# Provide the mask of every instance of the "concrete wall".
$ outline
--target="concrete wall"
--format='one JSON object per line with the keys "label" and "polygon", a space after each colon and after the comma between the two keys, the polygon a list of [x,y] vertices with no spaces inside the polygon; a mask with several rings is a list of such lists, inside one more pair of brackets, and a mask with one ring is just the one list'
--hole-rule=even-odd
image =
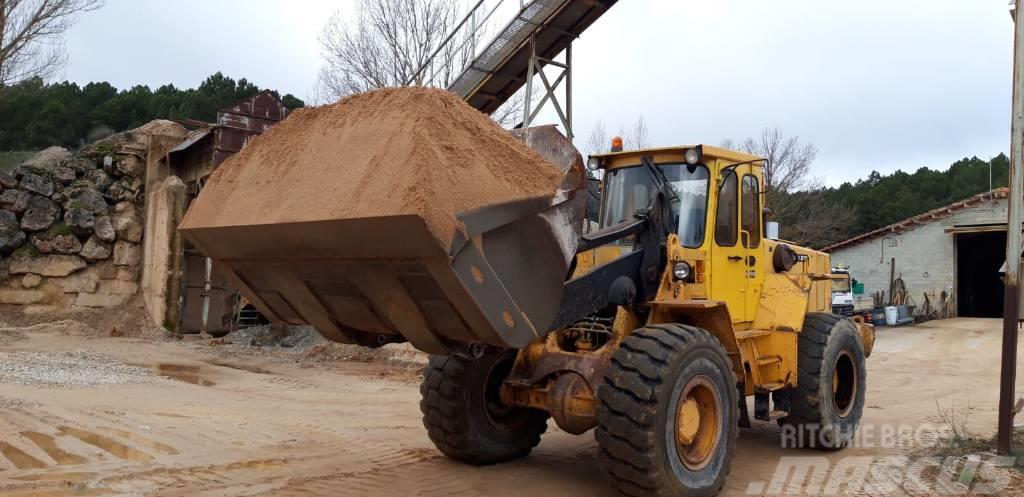
{"label": "concrete wall", "polygon": [[913,229],[890,234],[857,244],[841,248],[832,252],[832,263],[848,265],[853,278],[864,284],[865,293],[858,296],[858,307],[870,307],[872,294],[883,290],[888,298],[891,267],[891,260],[895,258],[895,276],[903,279],[909,294],[918,307],[924,304],[924,293],[928,294],[933,308],[938,306],[943,292],[954,302],[950,307],[955,316],[956,264],[956,245],[955,234],[945,232],[949,227],[1006,223],[1007,215],[1006,199],[995,199],[965,209],[950,216]]}
{"label": "concrete wall", "polygon": [[153,322],[172,329],[177,325],[177,305],[182,244],[182,239],[177,230],[185,212],[186,186],[177,176],[169,176],[154,185],[148,193],[146,219],[147,230],[143,248],[144,256],[142,283],[142,293],[146,310]]}

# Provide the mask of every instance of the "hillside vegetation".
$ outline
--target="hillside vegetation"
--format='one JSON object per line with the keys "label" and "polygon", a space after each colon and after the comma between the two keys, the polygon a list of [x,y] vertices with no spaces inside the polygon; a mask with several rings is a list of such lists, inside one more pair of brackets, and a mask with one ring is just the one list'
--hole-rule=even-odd
{"label": "hillside vegetation", "polygon": [[[218,72],[204,80],[196,89],[181,89],[169,84],[153,90],[143,84],[120,90],[106,82],[95,82],[80,86],[73,82],[45,83],[41,78],[34,78],[13,86],[0,88],[0,151],[27,150],[41,149],[54,145],[76,148],[112,133],[137,127],[153,119],[194,119],[210,122],[214,120],[217,110],[259,92],[261,88],[245,79],[235,80]],[[290,109],[304,106],[303,101],[289,94],[281,98]]]}
{"label": "hillside vegetation", "polygon": [[[991,164],[992,188],[1004,187],[1008,185],[1009,160],[1004,154],[1000,154],[987,161],[975,157],[965,158],[955,162],[947,170],[937,170],[921,167],[911,174],[901,170],[885,175],[872,171],[866,178],[853,183],[845,183],[840,186],[813,192],[797,192],[792,195],[817,195],[832,203],[838,204],[851,213],[851,219],[838,232],[822,243],[817,243],[819,248],[902,220],[989,190],[989,168]],[[795,219],[777,219],[782,223],[795,222]],[[796,215],[807,216],[815,213],[805,212]]]}

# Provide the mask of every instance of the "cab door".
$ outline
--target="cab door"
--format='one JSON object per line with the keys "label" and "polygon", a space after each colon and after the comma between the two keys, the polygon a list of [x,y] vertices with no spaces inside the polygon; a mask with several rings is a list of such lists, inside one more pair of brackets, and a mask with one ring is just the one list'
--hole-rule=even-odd
{"label": "cab door", "polygon": [[755,320],[760,298],[760,291],[765,275],[758,272],[760,268],[768,267],[763,263],[767,260],[767,252],[765,246],[762,242],[762,217],[763,213],[760,200],[761,196],[760,182],[752,167],[748,167],[748,172],[742,175],[740,182],[740,241],[746,252],[744,261],[745,267],[745,321],[751,321]]}
{"label": "cab door", "polygon": [[734,169],[725,171],[719,177],[716,201],[716,211],[713,218],[713,237],[711,245],[710,295],[712,299],[725,302],[733,322],[747,321],[747,249],[740,241],[740,179]]}

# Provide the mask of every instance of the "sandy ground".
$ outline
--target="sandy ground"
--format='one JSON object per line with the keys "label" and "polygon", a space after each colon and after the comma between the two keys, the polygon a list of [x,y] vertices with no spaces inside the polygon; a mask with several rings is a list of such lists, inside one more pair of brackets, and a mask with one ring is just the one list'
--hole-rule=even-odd
{"label": "sandy ground", "polygon": [[[387,362],[310,361],[291,354],[250,353],[203,342],[91,336],[83,332],[65,333],[67,326],[40,326],[0,330],[0,361],[25,364],[53,355],[63,362],[68,357],[103,358],[94,372],[81,372],[75,387],[46,383],[14,366],[7,376],[0,375],[0,496],[138,495],[143,496],[369,496],[378,495],[611,496],[597,465],[592,435],[570,436],[552,425],[533,455],[509,464],[478,468],[447,461],[432,447],[422,427],[418,407],[418,372],[412,365]],[[880,431],[889,426],[940,426],[939,409],[956,404],[974,432],[990,435],[996,422],[999,321],[958,319],[906,328],[880,330],[874,355],[870,358],[865,429]],[[770,483],[782,457],[807,456],[809,451],[779,448],[780,429],[773,423],[757,422],[753,429],[742,430],[733,469],[722,495],[772,495]],[[811,456],[836,464],[844,458],[918,454],[921,443],[892,447],[871,438],[863,446],[833,453],[811,452]],[[1017,480],[1000,494],[1017,493]]]}

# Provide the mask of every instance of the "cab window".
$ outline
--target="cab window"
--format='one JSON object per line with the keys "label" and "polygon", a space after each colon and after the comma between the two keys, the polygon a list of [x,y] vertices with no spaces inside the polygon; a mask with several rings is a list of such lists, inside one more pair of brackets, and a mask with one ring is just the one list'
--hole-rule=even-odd
{"label": "cab window", "polygon": [[736,246],[738,231],[738,200],[737,175],[733,172],[728,172],[721,185],[719,191],[715,228],[715,242],[721,246]]}
{"label": "cab window", "polygon": [[[680,242],[684,246],[690,248],[700,247],[704,243],[708,201],[709,171],[704,165],[689,165],[674,163],[657,164],[677,196],[670,206],[673,215],[672,226],[676,226]],[[637,211],[648,207],[651,201],[654,188],[650,172],[639,166],[624,167],[606,171],[601,221],[601,227],[607,227],[631,219]]]}
{"label": "cab window", "polygon": [[704,165],[678,165],[676,174],[665,174],[677,196],[671,207],[680,244],[688,248],[697,248],[703,245],[706,231],[709,176],[709,170]]}
{"label": "cab window", "polygon": [[761,235],[760,231],[761,225],[758,215],[760,211],[758,181],[756,177],[752,175],[744,175],[742,183],[742,211],[741,220],[742,230],[749,234],[749,239],[743,238],[744,246],[750,248],[755,248],[759,246]]}

